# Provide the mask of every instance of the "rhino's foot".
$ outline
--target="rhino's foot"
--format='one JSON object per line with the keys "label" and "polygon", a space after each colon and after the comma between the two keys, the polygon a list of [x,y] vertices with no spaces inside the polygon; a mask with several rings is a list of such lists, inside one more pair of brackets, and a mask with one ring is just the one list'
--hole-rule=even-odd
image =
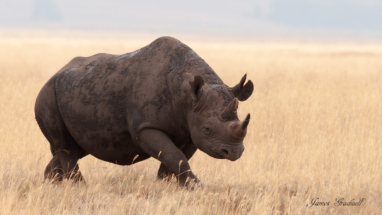
{"label": "rhino's foot", "polygon": [[[189,190],[192,190],[201,188],[205,188],[204,184],[199,180],[196,177],[195,179],[187,178],[186,181],[182,180],[184,181],[179,180],[179,177],[177,177],[177,179],[179,186],[184,187]],[[158,180],[162,180],[168,182],[173,178],[171,177],[176,177],[175,174],[171,173],[172,174],[160,173],[162,174],[158,174]]]}
{"label": "rhino's foot", "polygon": [[163,174],[159,176],[159,174],[157,178],[159,180],[162,180],[168,182],[171,180],[174,175],[175,174]]}
{"label": "rhino's foot", "polygon": [[174,175],[162,162],[158,171],[157,178],[160,180],[170,181]]}
{"label": "rhino's foot", "polygon": [[72,172],[68,173],[65,175],[64,174],[64,178],[69,179],[76,183],[79,182],[86,183],[85,180],[82,175],[80,171],[76,170],[78,171],[73,170]]}
{"label": "rhino's foot", "polygon": [[44,175],[45,179],[49,180],[53,182],[62,181],[63,179],[63,173],[62,169],[58,156],[54,156],[50,162],[47,166],[45,170]]}
{"label": "rhino's foot", "polygon": [[192,174],[182,174],[178,176],[177,176],[172,172],[171,172],[162,162],[158,171],[158,175],[157,176],[159,180],[169,181],[173,178],[171,177],[176,177],[178,183],[181,187],[185,187],[187,189],[192,190],[205,187],[197,177]]}
{"label": "rhino's foot", "polygon": [[185,187],[185,188],[189,190],[193,190],[203,188],[201,189],[205,188],[204,184],[203,183],[202,184],[200,180],[196,178],[192,179],[191,178],[187,178],[186,184],[185,182],[183,185],[181,183],[180,185]]}
{"label": "rhino's foot", "polygon": [[64,172],[59,158],[59,154],[58,153],[54,155],[54,156],[50,162],[47,166],[44,173],[45,179],[49,180],[53,182],[59,182],[63,180],[64,179],[69,179],[74,181],[75,182],[81,182],[85,183],[85,181],[77,165],[74,166],[71,171],[66,171],[66,173]]}
{"label": "rhino's foot", "polygon": [[75,173],[74,171],[70,173],[64,174],[62,170],[63,169],[56,168],[51,171],[45,171],[45,173],[44,175],[46,180],[48,180],[52,182],[53,183],[55,183],[63,181],[63,179],[67,179],[71,180],[76,183],[79,182],[86,183],[80,171],[78,171]]}
{"label": "rhino's foot", "polygon": [[45,180],[47,180],[53,183],[61,182],[63,179],[62,174],[56,172],[52,172],[49,174],[45,174],[44,176]]}

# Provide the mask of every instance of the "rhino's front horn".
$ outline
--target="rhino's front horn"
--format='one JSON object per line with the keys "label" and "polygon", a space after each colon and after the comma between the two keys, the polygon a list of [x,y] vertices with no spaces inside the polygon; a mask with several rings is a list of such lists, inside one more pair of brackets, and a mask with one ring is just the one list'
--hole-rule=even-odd
{"label": "rhino's front horn", "polygon": [[248,114],[244,120],[245,121],[240,122],[238,121],[234,121],[230,122],[229,126],[228,127],[230,131],[229,131],[234,139],[238,141],[242,141],[246,135],[247,131],[247,127],[249,123],[250,119],[250,114]]}
{"label": "rhino's front horn", "polygon": [[241,124],[241,129],[244,130],[246,129],[249,123],[250,119],[250,115],[248,112],[248,114],[244,120]]}

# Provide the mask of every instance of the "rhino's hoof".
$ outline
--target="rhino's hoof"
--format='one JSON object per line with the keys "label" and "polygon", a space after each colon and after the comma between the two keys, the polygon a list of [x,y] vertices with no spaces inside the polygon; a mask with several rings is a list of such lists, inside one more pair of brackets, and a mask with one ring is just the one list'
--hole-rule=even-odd
{"label": "rhino's hoof", "polygon": [[188,190],[203,189],[205,188],[204,184],[203,183],[202,184],[200,180],[196,179],[192,179],[190,180],[184,185]]}
{"label": "rhino's hoof", "polygon": [[158,174],[157,179],[160,180],[167,181],[168,182],[172,179],[173,175],[174,174],[170,174],[162,173],[163,174]]}

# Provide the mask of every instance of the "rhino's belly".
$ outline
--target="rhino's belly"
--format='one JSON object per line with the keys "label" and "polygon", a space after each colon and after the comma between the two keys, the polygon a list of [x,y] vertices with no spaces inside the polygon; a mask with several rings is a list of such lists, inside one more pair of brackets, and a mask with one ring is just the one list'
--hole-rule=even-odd
{"label": "rhino's belly", "polygon": [[144,152],[134,143],[128,128],[127,122],[128,120],[125,114],[116,114],[111,111],[114,110],[101,102],[97,104],[89,105],[84,105],[83,102],[76,98],[73,99],[65,105],[59,105],[63,120],[69,132],[80,146],[82,148],[88,153],[102,160],[125,165],[130,164],[136,155],[141,154],[143,157]]}
{"label": "rhino's belly", "polygon": [[94,131],[90,131],[85,128],[81,128],[74,132],[71,132],[73,137],[81,148],[82,148],[88,153],[99,159],[109,162],[118,164],[123,165],[129,165],[133,163],[133,160],[136,160],[138,156],[141,160],[144,157],[148,158],[149,156],[133,142],[132,138],[128,131],[116,133],[104,129],[100,129],[98,132]]}
{"label": "rhino's belly", "polygon": [[[99,159],[105,161],[121,165],[130,165],[139,161],[149,158],[150,156],[137,147],[131,142],[125,142],[124,146],[122,147],[103,147],[96,149],[94,149],[90,148],[90,150],[89,154],[90,154]],[[114,144],[110,144],[108,145],[112,145]],[[87,151],[86,148],[85,151]]]}

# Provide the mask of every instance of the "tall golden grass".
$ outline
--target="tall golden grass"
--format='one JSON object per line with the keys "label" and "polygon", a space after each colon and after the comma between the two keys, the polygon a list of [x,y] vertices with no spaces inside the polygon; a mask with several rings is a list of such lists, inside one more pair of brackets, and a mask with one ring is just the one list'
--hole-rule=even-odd
{"label": "tall golden grass", "polygon": [[[154,39],[68,39],[55,37],[39,38],[20,37],[16,39],[3,36],[0,40],[0,214],[379,214],[382,206],[382,45],[375,44],[285,43],[208,43],[183,41],[196,51],[215,71],[227,85],[234,86],[246,72],[256,87],[250,99],[239,105],[239,119],[251,112],[251,120],[245,143],[246,149],[241,159],[235,162],[214,159],[199,151],[190,161],[191,168],[205,185],[205,189],[190,191],[179,188],[174,180],[170,183],[155,180],[159,162],[152,159],[130,166],[120,166],[107,163],[88,156],[79,161],[79,165],[87,184],[72,184],[69,180],[58,184],[44,183],[42,172],[51,158],[49,144],[40,131],[34,118],[34,103],[39,90],[50,77],[75,56],[87,56],[101,52],[119,54],[130,52],[146,45]],[[337,198],[355,202],[365,198],[360,206],[335,206]],[[320,202],[331,202],[325,206],[311,206],[312,198]]]}

